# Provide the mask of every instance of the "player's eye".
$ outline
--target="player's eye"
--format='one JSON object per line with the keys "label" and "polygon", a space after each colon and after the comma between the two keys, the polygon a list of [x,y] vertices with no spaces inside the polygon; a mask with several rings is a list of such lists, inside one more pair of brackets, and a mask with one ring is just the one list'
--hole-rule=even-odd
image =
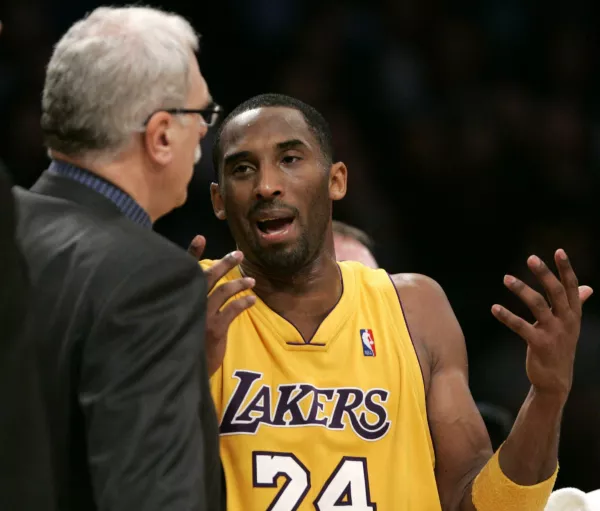
{"label": "player's eye", "polygon": [[245,164],[238,164],[232,169],[231,173],[234,175],[242,175],[246,174],[252,170],[252,169],[249,165]]}
{"label": "player's eye", "polygon": [[285,155],[282,159],[282,162],[287,165],[289,165],[301,160],[301,157],[295,155],[287,154],[289,155]]}

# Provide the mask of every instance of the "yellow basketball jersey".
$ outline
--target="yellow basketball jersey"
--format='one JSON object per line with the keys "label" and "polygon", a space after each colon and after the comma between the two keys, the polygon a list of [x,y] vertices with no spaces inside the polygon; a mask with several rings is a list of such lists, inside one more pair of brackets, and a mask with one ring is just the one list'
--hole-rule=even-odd
{"label": "yellow basketball jersey", "polygon": [[[434,474],[434,454],[428,426],[422,376],[396,291],[386,271],[370,269],[358,263],[340,263],[343,280],[343,292],[338,304],[320,326],[310,343],[306,343],[293,325],[270,309],[259,298],[253,308],[242,313],[230,327],[224,363],[210,381],[220,422],[221,453],[227,482],[228,511],[376,511],[441,511]],[[239,269],[233,269],[223,281],[241,277]],[[209,267],[214,261],[202,261],[202,267]]]}

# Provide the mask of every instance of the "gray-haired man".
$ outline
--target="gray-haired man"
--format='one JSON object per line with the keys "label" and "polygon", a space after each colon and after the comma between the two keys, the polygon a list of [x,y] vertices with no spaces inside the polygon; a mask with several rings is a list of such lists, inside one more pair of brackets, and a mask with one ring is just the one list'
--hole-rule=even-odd
{"label": "gray-haired man", "polygon": [[[11,371],[0,375],[0,386],[14,389],[14,400],[2,404],[4,424],[22,424],[0,440],[0,461],[9,477],[0,480],[0,508],[9,510],[68,510],[147,511],[220,509],[225,505],[218,449],[218,428],[209,389],[204,339],[207,290],[219,276],[218,271],[206,278],[192,257],[151,231],[153,222],[184,202],[195,162],[200,158],[199,144],[219,113],[197,64],[198,36],[182,17],[147,8],[99,8],[72,26],[58,43],[49,62],[43,96],[42,126],[52,164],[30,191],[18,190],[19,237],[30,268],[32,295],[27,326],[19,341],[19,356],[28,360],[38,379],[30,398],[18,395],[28,372]],[[223,259],[220,270],[225,273],[238,262],[232,257]]]}

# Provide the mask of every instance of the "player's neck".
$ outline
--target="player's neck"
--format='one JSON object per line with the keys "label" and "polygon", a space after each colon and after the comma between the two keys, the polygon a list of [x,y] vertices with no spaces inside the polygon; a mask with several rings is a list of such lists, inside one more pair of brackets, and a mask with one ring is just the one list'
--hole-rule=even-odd
{"label": "player's neck", "polygon": [[302,311],[309,316],[318,315],[323,311],[327,312],[333,308],[341,296],[342,286],[341,274],[333,253],[329,251],[324,251],[310,264],[293,274],[287,273],[278,274],[254,264],[246,259],[242,264],[242,271],[244,275],[255,279],[254,291],[270,308],[284,316],[283,311],[292,312],[301,305]]}

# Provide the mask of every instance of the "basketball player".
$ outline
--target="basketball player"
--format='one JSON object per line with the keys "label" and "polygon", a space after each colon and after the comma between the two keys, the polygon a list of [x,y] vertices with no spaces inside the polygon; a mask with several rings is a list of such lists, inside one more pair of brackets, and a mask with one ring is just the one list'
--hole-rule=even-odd
{"label": "basketball player", "polygon": [[[497,304],[491,308],[495,317],[523,338],[528,347],[526,365],[531,388],[506,443],[493,455],[486,429],[468,388],[466,351],[462,332],[442,289],[428,277],[411,274],[390,275],[354,262],[336,263],[331,220],[333,201],[344,198],[348,171],[342,162],[333,163],[331,139],[326,122],[316,110],[294,99],[278,95],[262,95],[237,106],[220,127],[213,153],[219,179],[210,189],[216,216],[228,223],[244,261],[221,281],[223,285],[244,281],[253,288],[240,293],[257,301],[234,320],[227,333],[207,335],[224,360],[210,381],[220,420],[221,450],[227,481],[229,510],[409,511],[416,510],[542,511],[556,478],[558,434],[562,412],[571,387],[574,355],[579,333],[582,303],[593,293],[590,287],[580,286],[563,249],[554,255],[560,279],[535,255],[526,262],[546,291],[550,302],[519,280],[507,275],[503,283],[527,304],[538,321],[532,325]],[[201,263],[205,269],[214,263],[207,260]]]}
{"label": "basketball player", "polygon": [[373,241],[366,233],[359,229],[339,221],[333,220],[332,224],[334,248],[337,260],[340,261],[357,261],[371,268],[377,269],[378,265],[372,253],[373,245]]}

